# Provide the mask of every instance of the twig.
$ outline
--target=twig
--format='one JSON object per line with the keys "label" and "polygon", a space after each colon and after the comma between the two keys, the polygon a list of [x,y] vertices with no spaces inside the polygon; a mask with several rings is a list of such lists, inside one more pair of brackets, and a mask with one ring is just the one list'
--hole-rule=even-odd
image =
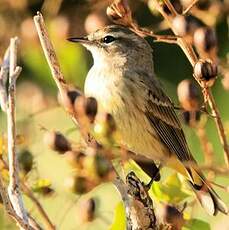
{"label": "twig", "polygon": [[220,115],[219,111],[215,102],[214,98],[210,89],[208,87],[207,89],[208,101],[209,107],[210,107],[212,111],[212,115],[214,116],[214,119],[217,125],[217,128],[221,144],[222,144],[224,151],[224,155],[225,161],[228,167],[229,167],[229,148],[226,137],[225,132],[222,121]]}
{"label": "twig", "polygon": [[[65,97],[66,92],[69,87],[66,83],[59,64],[55,51],[51,42],[48,35],[44,22],[42,15],[39,11],[35,17],[34,15],[34,20],[37,31],[43,50],[54,80],[59,90],[61,98],[64,99]],[[68,112],[72,119],[75,124],[81,129],[81,133],[83,136],[87,144],[92,145],[96,142],[94,138],[83,128],[83,125],[79,118],[78,120],[76,116],[76,115],[66,107],[64,109]]]}
{"label": "twig", "polygon": [[171,3],[170,0],[163,0],[164,4],[165,3],[172,15],[172,17],[174,17],[178,15],[178,14]]}
{"label": "twig", "polygon": [[[228,167],[229,167],[229,149],[226,137],[225,132],[220,114],[217,107],[213,96],[211,92],[210,88],[204,88],[204,92],[205,92],[208,104],[212,111],[213,116],[214,114],[214,119],[217,127],[220,140],[224,150],[224,155],[225,161]],[[197,63],[198,59],[191,45],[187,43],[185,39],[184,38],[178,37],[177,42],[187,57],[189,61],[193,67]],[[167,15],[164,10],[160,5],[157,0],[152,0],[156,9],[160,12],[167,22],[174,33],[175,35],[179,35],[172,25],[172,18]],[[201,83],[195,75],[193,75],[199,84]]]}
{"label": "twig", "polygon": [[42,217],[45,222],[45,223],[47,227],[46,229],[50,230],[54,230],[56,229],[55,227],[49,218],[49,217],[42,206],[38,199],[35,197],[33,193],[30,189],[26,184],[22,182],[21,185],[21,187],[23,191],[32,201],[35,205]]}
{"label": "twig", "polygon": [[184,10],[183,10],[182,14],[184,15],[188,13],[194,6],[199,0],[193,0],[189,6]]}
{"label": "twig", "polygon": [[[28,196],[37,208],[38,212],[40,213],[44,220],[47,226],[47,229],[54,230],[55,230],[55,226],[52,223],[44,209],[39,201],[34,195],[32,191],[30,189],[24,182],[25,181],[20,180],[20,183],[22,191]],[[4,168],[8,170],[9,168],[9,167],[6,161],[2,158],[0,158],[0,162],[3,164]],[[33,224],[37,226],[38,229],[42,228],[36,223],[33,223],[36,221],[32,220]],[[29,219],[33,219],[31,218],[33,217],[29,216],[29,213],[28,213]]]}
{"label": "twig", "polygon": [[21,71],[21,67],[17,66],[17,46],[18,38],[12,38],[10,42],[10,61],[9,78],[8,101],[7,115],[8,135],[8,148],[9,170],[9,175],[10,179],[9,181],[8,192],[11,203],[18,216],[19,216],[24,220],[25,224],[28,224],[28,217],[24,207],[19,187],[19,183],[18,174],[19,176],[16,149],[16,137],[15,114],[15,97],[16,85],[16,81]]}
{"label": "twig", "polygon": [[5,208],[9,216],[11,216],[22,229],[39,230],[43,229],[41,228],[29,215],[29,224],[24,221],[24,219],[23,219],[19,216],[18,215],[14,209],[11,203],[11,201],[8,194],[6,188],[5,190],[5,186],[3,182],[2,175],[0,175],[0,192],[3,202]]}
{"label": "twig", "polygon": [[7,51],[5,53],[2,64],[0,71],[0,105],[2,109],[2,111],[6,112],[7,110],[7,95],[6,84],[8,79],[9,65],[9,49],[7,49]]}
{"label": "twig", "polygon": [[213,155],[214,155],[213,151],[213,147],[211,142],[209,142],[206,132],[205,125],[206,127],[206,120],[207,122],[206,118],[204,121],[200,121],[200,123],[196,125],[196,132],[202,147],[204,155],[205,160],[204,161],[206,165],[212,165],[213,163]]}

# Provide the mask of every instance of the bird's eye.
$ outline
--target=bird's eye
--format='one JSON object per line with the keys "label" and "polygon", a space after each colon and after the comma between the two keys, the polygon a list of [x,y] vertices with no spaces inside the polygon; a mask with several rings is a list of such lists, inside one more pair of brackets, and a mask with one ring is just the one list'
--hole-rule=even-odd
{"label": "bird's eye", "polygon": [[108,44],[114,41],[116,39],[112,36],[108,35],[109,36],[105,36],[103,39],[103,42],[107,44]]}

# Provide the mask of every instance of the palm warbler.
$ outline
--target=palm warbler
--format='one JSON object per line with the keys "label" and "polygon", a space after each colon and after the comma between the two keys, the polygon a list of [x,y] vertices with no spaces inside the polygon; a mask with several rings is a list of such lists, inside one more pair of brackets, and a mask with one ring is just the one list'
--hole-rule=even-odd
{"label": "palm warbler", "polygon": [[97,99],[100,111],[104,111],[111,114],[115,121],[122,140],[120,144],[124,145],[129,150],[137,154],[140,154],[154,161],[159,161],[164,165],[174,169],[187,178],[196,194],[199,201],[209,214],[214,215],[219,211],[226,214],[228,211],[226,206],[204,178],[189,150],[184,134],[170,98],[164,93],[159,82],[154,73],[152,50],[146,40],[127,28],[115,25],[111,25],[82,38],[70,38],[69,40],[73,42],[80,42],[91,52],[94,60],[94,64],[88,73],[85,84],[85,92],[86,96],[91,96]]}

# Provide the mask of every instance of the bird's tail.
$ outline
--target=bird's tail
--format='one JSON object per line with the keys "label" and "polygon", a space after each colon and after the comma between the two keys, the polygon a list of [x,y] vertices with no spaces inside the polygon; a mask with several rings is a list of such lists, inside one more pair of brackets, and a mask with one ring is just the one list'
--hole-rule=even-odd
{"label": "bird's tail", "polygon": [[178,171],[187,178],[197,197],[197,198],[204,209],[211,215],[215,215],[219,212],[221,212],[225,214],[228,214],[228,208],[213,189],[209,183],[207,181],[204,176],[198,168],[194,160],[188,164],[184,165],[178,160],[174,166],[174,164],[170,165],[173,169],[176,164],[176,170]]}
{"label": "bird's tail", "polygon": [[[192,180],[189,181],[199,201],[204,209],[211,215],[216,215],[219,211],[225,214],[228,214],[228,209],[227,207],[217,194],[210,185],[205,179],[203,175],[195,169],[189,167],[187,170],[190,175],[191,178],[192,176]],[[198,183],[196,184],[195,182],[197,179]]]}

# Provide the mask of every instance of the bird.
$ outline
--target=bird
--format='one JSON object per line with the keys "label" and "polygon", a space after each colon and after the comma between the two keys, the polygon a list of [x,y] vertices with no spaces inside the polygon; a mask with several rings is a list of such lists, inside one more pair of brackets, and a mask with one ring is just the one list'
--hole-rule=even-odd
{"label": "bird", "polygon": [[193,157],[189,148],[179,119],[175,111],[174,104],[164,91],[162,86],[154,71],[153,50],[147,41],[129,28],[119,25],[109,25],[83,37],[74,37],[67,39],[72,42],[79,42],[91,52],[94,62],[87,75],[84,87],[84,92],[87,97],[93,97],[97,100],[99,112],[105,112],[111,114],[115,122],[120,137],[119,144],[137,155],[146,157],[154,162],[160,162],[161,165],[172,168],[185,177],[195,193],[200,203],[207,212],[211,215],[216,215],[218,211],[227,214],[228,208],[213,189],[204,176]]}

